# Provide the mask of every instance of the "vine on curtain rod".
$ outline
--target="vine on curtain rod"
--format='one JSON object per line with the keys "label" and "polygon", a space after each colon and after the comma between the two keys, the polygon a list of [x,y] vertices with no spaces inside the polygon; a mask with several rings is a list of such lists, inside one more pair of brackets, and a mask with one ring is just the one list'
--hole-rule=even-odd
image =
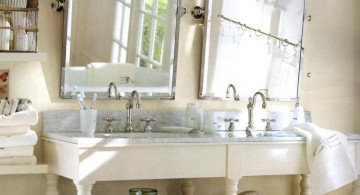
{"label": "vine on curtain rod", "polygon": [[[233,23],[237,25],[244,31],[245,31],[248,29],[254,32],[255,35],[259,37],[262,35],[266,35],[270,40],[270,37],[277,40],[285,47],[289,45],[291,45],[295,48],[299,47],[300,43],[298,43],[296,44],[291,42],[286,39],[283,39],[275,36],[269,33],[266,33],[262,31],[259,29],[255,29],[242,23],[238,21],[236,21],[221,14],[219,14],[218,17],[221,20],[225,20],[229,22]],[[303,47],[302,49],[304,49]]]}

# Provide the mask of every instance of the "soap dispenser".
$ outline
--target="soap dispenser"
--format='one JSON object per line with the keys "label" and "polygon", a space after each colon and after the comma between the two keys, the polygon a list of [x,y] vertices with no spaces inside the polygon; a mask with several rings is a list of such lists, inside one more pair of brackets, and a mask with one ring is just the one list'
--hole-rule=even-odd
{"label": "soap dispenser", "polygon": [[296,101],[295,107],[293,111],[293,114],[292,119],[290,124],[291,126],[294,125],[302,123],[305,123],[305,119],[303,106],[300,103],[299,98],[297,98],[297,103]]}
{"label": "soap dispenser", "polygon": [[189,103],[187,104],[186,113],[185,126],[194,129],[190,132],[199,132],[202,130],[203,116],[203,110],[200,106],[195,103]]}

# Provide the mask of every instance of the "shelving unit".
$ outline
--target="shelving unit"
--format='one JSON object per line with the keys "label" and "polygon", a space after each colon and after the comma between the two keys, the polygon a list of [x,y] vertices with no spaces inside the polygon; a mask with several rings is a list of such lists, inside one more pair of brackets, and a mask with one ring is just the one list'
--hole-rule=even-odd
{"label": "shelving unit", "polygon": [[0,62],[19,62],[32,61],[43,62],[47,60],[47,53],[42,52],[38,53],[27,53],[21,52],[23,53],[11,52],[0,52]]}
{"label": "shelving unit", "polygon": [[[8,7],[13,5],[8,5],[0,4],[0,52],[5,53],[13,52],[36,53],[37,51],[37,44],[38,22],[38,15],[39,7],[33,8]],[[25,4],[21,6],[26,6]]]}
{"label": "shelving unit", "polygon": [[0,175],[8,175],[25,174],[47,174],[48,172],[48,165],[44,164],[40,164],[36,165],[8,165],[0,166]]}

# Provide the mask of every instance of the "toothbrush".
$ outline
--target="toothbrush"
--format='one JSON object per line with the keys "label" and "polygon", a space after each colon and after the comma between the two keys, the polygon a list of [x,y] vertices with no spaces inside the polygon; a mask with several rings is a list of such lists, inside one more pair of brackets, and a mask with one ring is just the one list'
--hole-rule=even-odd
{"label": "toothbrush", "polygon": [[78,86],[76,85],[74,85],[73,88],[71,95],[71,97],[74,97],[78,91]]}
{"label": "toothbrush", "polygon": [[92,99],[92,104],[90,108],[90,109],[94,109],[94,105],[97,98],[97,93],[94,93]]}
{"label": "toothbrush", "polygon": [[82,97],[80,93],[78,94],[77,95],[77,99],[79,103],[82,110],[86,110],[86,106],[85,105]]}

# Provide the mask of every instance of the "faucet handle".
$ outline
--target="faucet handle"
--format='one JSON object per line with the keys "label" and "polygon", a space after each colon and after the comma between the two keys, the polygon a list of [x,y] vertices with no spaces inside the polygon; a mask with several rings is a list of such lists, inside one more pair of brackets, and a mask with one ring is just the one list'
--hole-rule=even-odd
{"label": "faucet handle", "polygon": [[148,117],[144,117],[146,118],[140,118],[140,121],[144,121],[146,123],[144,127],[144,131],[146,132],[150,132],[152,128],[150,125],[150,122],[152,122],[156,121],[156,119]]}
{"label": "faucet handle", "polygon": [[275,121],[277,120],[273,119],[265,118],[267,119],[262,119],[262,122],[266,122],[265,131],[265,132],[270,131],[272,130],[271,125],[271,123],[277,122]]}
{"label": "faucet handle", "polygon": [[231,118],[227,118],[223,120],[226,122],[230,122],[230,124],[228,128],[228,131],[231,132],[235,131],[236,130],[235,127],[234,123],[237,122],[241,121],[238,119]]}
{"label": "faucet handle", "polygon": [[110,117],[106,116],[108,117],[103,117],[102,119],[108,122],[108,123],[104,131],[104,135],[107,136],[109,136],[113,133],[114,129],[111,122],[114,121],[116,121],[116,118],[112,117]]}

